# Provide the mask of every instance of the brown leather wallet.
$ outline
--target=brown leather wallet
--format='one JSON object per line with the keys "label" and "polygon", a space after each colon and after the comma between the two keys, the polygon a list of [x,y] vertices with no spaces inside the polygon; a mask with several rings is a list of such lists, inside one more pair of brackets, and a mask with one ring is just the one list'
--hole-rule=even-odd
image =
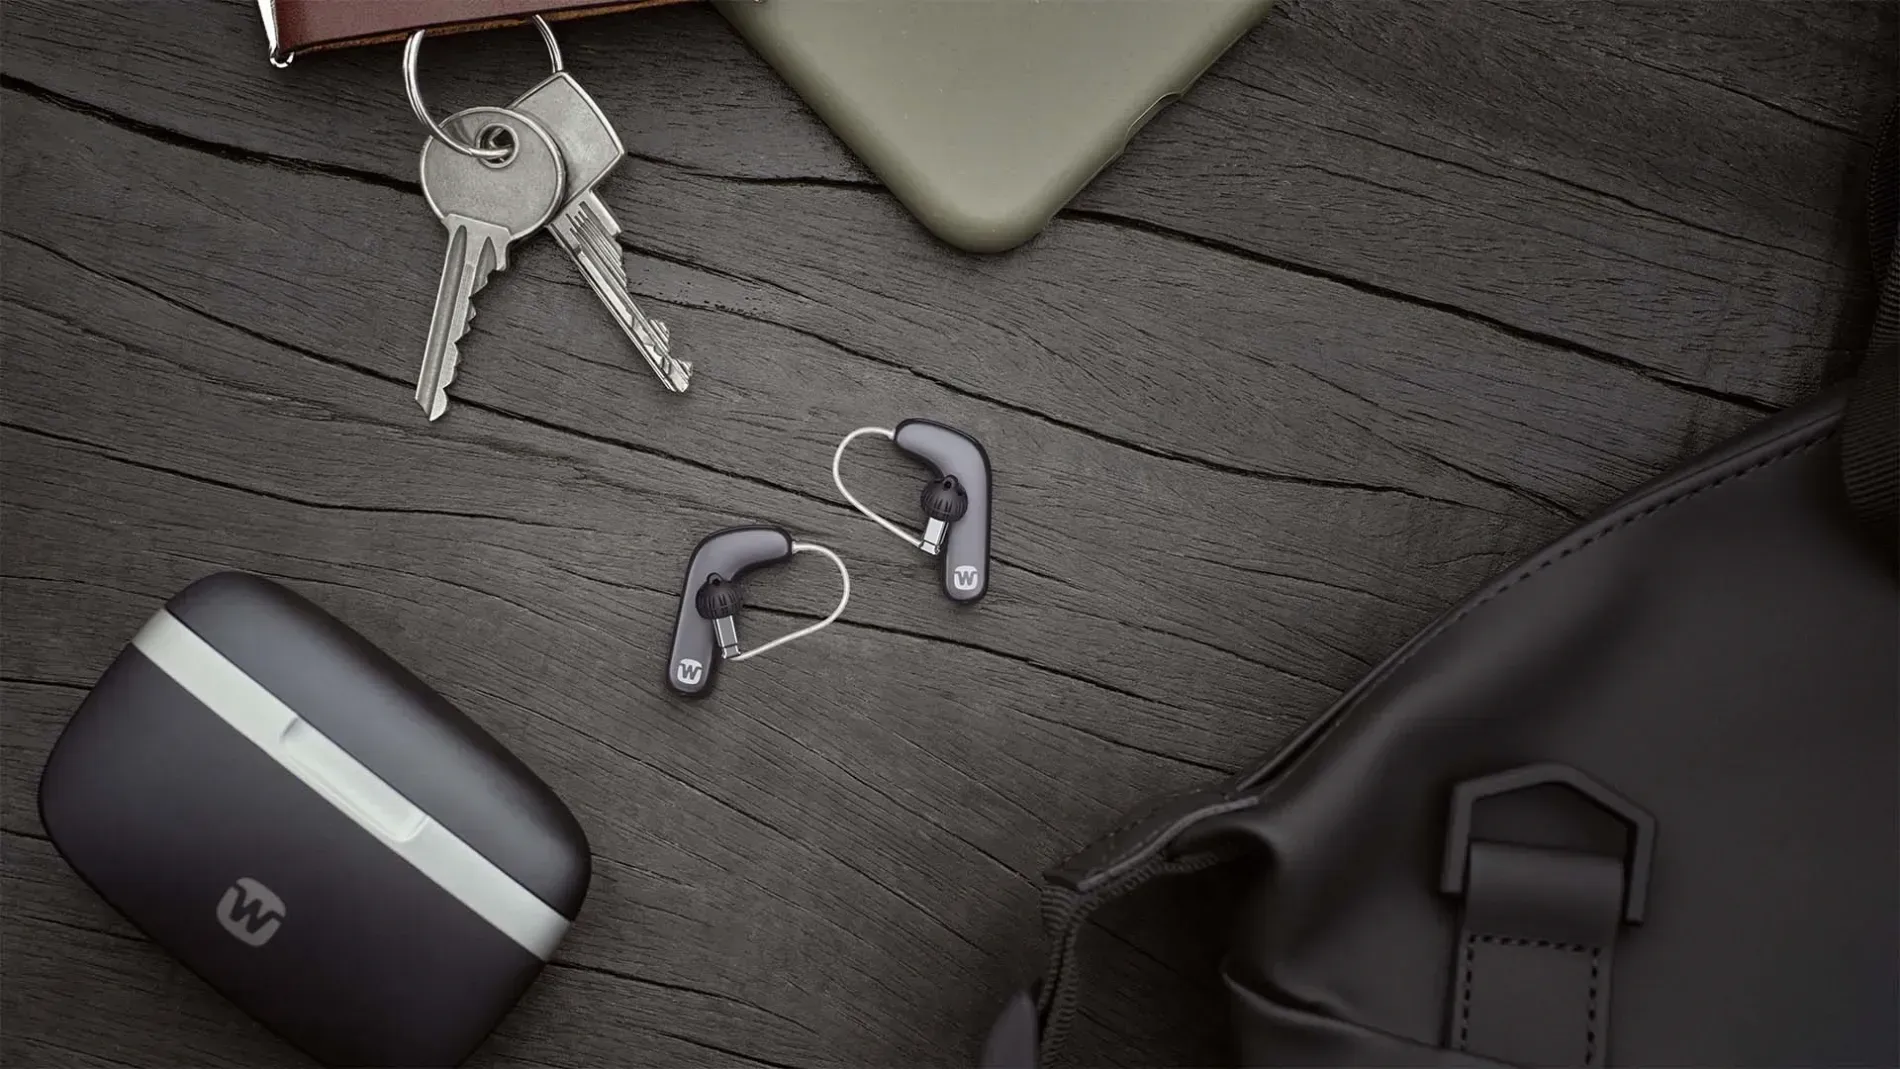
{"label": "brown leather wallet", "polygon": [[676,2],[680,0],[258,0],[273,63],[285,65],[298,53],[368,44],[401,41],[418,28],[449,32],[480,30],[523,23],[536,14],[552,20],[631,10]]}

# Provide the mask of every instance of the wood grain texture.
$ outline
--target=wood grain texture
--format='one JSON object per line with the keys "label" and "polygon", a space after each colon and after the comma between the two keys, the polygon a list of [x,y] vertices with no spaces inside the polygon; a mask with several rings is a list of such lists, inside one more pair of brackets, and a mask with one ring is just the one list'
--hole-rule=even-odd
{"label": "wood grain texture", "polygon": [[[145,615],[194,577],[229,566],[277,577],[324,605],[435,685],[542,774],[575,809],[595,850],[595,889],[559,959],[476,1058],[493,1065],[969,1065],[991,1013],[1036,968],[1035,875],[1148,796],[1200,783],[1269,749],[1485,576],[1641,481],[1813,389],[1842,349],[1860,300],[1854,194],[1872,119],[1894,92],[1896,5],[1668,3],[1575,4],[1288,0],[1029,247],[974,259],[932,242],[709,10],[657,11],[562,29],[569,64],[616,121],[633,154],[601,192],[619,218],[635,293],[700,367],[690,396],[663,397],[551,242],[529,242],[483,294],[447,419],[427,426],[409,396],[444,239],[414,183],[417,146],[391,48],[313,56],[271,71],[248,0],[133,3],[12,0],[0,60],[0,355],[0,566],[1,1062],[26,1065],[299,1064],[82,887],[45,840],[33,801],[38,770],[67,715]],[[717,526],[775,521],[846,555],[856,583],[846,620],[804,645],[729,670],[713,698],[688,708],[670,700],[659,675],[685,553]],[[927,562],[841,504],[825,469],[844,430],[929,415],[976,433],[998,467],[995,589],[974,611],[951,611]],[[1219,1062],[1218,928],[1195,924],[1238,886],[1215,878],[1114,912],[1090,938],[1084,1064]],[[532,33],[429,41],[423,81],[441,109],[512,98],[543,62]],[[753,642],[826,612],[833,578],[801,563],[752,583],[744,628]],[[859,494],[908,516],[920,472],[871,442],[846,465]]]}
{"label": "wood grain texture", "polygon": [[[1491,324],[1756,403],[1783,404],[1810,391],[1835,339],[1801,331],[1864,296],[1855,265],[1857,227],[1845,224],[1860,183],[1843,179],[1896,85],[1891,55],[1900,17],[1890,2],[1772,4],[1743,21],[1726,2],[1563,4],[1289,1],[1137,140],[1071,213],[1102,216],[1425,304],[1451,306]],[[417,132],[400,102],[393,49],[312,56],[311,72],[259,73],[253,60],[258,36],[248,5],[231,3],[186,26],[148,4],[125,12],[90,7],[13,41],[7,65],[27,79],[211,141],[363,171],[409,175]],[[653,163],[745,184],[874,188],[859,168],[709,11],[683,9],[612,21],[569,36],[569,64],[616,117],[632,151]],[[531,33],[431,44],[429,84],[446,104],[511,97],[544,61]],[[162,57],[149,70],[113,70],[114,85],[62,61],[63,50],[82,40],[109,42]]]}

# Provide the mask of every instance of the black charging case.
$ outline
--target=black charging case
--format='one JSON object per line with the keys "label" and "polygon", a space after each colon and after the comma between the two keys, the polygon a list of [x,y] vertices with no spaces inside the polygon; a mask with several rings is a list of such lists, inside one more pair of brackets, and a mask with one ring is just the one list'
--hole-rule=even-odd
{"label": "black charging case", "polygon": [[344,625],[284,587],[256,577],[226,572],[195,582],[152,617],[107,670],[57,740],[39,785],[42,821],[61,854],[100,895],[233,1002],[317,1059],[333,1065],[432,1066],[458,1064],[499,1021],[540,971],[580,909],[590,877],[589,849],[577,820],[546,784],[456,708]]}

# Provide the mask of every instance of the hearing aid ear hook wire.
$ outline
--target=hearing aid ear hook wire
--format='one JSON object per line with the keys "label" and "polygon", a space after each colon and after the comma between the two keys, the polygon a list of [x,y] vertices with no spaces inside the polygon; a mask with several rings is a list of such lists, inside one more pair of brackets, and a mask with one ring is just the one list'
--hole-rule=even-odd
{"label": "hearing aid ear hook wire", "polygon": [[841,476],[840,465],[846,449],[852,441],[863,435],[876,434],[894,442],[895,432],[892,428],[869,426],[853,430],[844,437],[835,450],[831,467],[834,483],[845,500],[865,516],[921,551],[925,548],[922,537],[908,532],[880,515],[859,501],[845,486]]}
{"label": "hearing aid ear hook wire", "polygon": [[769,641],[753,649],[741,652],[726,659],[730,662],[737,663],[752,658],[793,641],[813,634],[836,621],[843,613],[848,603],[851,587],[849,573],[842,559],[832,550],[818,544],[793,542],[791,548],[793,553],[815,553],[828,557],[837,568],[841,578],[841,594],[836,606],[828,616],[816,623]]}

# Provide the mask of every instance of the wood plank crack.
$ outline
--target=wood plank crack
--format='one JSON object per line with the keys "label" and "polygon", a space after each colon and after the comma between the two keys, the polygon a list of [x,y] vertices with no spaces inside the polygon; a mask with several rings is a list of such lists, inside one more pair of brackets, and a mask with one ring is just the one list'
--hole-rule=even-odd
{"label": "wood plank crack", "polygon": [[[903,372],[955,394],[1025,416],[1109,444],[1159,459],[1193,465],[1215,472],[1273,483],[1378,494],[1394,494],[1437,504],[1486,512],[1492,511],[1470,503],[1430,495],[1407,487],[1328,479],[1239,466],[1128,440],[1021,405],[976,392],[942,377],[932,375],[904,363],[854,348],[816,331],[755,314],[719,306],[687,304],[696,307],[795,333],[849,355]],[[631,250],[694,269],[724,276],[724,272],[645,249],[623,240]]]}
{"label": "wood plank crack", "polygon": [[1355,291],[1436,311],[1482,326],[1516,340],[1528,342],[1598,361],[1670,388],[1759,414],[1771,414],[1779,408],[1747,395],[1729,393],[1667,375],[1634,360],[1538,330],[1531,329],[1438,300],[1407,294],[1383,285],[1358,280],[1328,269],[1315,267],[1260,252],[1231,243],[1124,216],[1100,209],[1069,207],[1058,216],[1121,227],[1220,252],[1253,263],[1341,285]]}
{"label": "wood plank crack", "polygon": [[[901,890],[870,874],[853,861],[821,845],[812,843],[793,834],[726,797],[714,793],[663,767],[645,759],[622,747],[582,729],[555,719],[536,709],[529,708],[505,696],[482,690],[484,696],[546,721],[564,731],[568,731],[647,769],[777,835],[787,843],[801,850],[818,855],[854,873],[895,900],[904,903],[923,917],[981,953],[983,949],[968,937]],[[836,925],[835,919],[819,916],[826,923]],[[802,910],[807,907],[793,903]]]}
{"label": "wood plank crack", "polygon": [[[1364,142],[1386,150],[1487,179],[1507,179],[1513,174],[1535,178],[1572,191],[1619,205],[1641,215],[1666,221],[1725,240],[1755,247],[1782,256],[1796,257],[1827,268],[1833,265],[1807,251],[1791,249],[1727,231],[1635,201],[1631,198],[1532,167],[1518,166],[1507,172],[1489,170],[1472,164],[1382,139],[1360,131],[1301,119],[1314,129]],[[1298,106],[1304,103],[1224,70],[1215,70],[1207,75]],[[1420,197],[1418,191],[1381,186],[1390,191],[1407,196]],[[1376,185],[1359,175],[1353,178]]]}
{"label": "wood plank crack", "polygon": [[218,488],[252,495],[300,507],[377,515],[427,516],[492,522],[515,526],[561,530],[582,530],[564,525],[546,523],[521,517],[498,514],[450,510],[357,505],[307,498],[240,484],[210,476],[169,467],[124,455],[102,444],[64,435],[0,418],[0,427],[82,448],[125,465]]}
{"label": "wood plank crack", "polygon": [[[98,444],[0,419],[0,427],[82,449],[111,462],[239,493],[250,494],[298,507],[376,514],[439,516],[515,525],[544,526],[501,515],[342,505],[298,498],[129,458]],[[1009,650],[956,638],[852,619],[839,620],[834,626],[877,634],[885,634],[977,652],[1124,698],[1191,715],[1187,708],[1156,697],[1140,694],[1108,682],[1051,665]],[[406,576],[462,589],[481,597],[492,597],[560,626],[574,626],[572,621],[556,620],[531,607],[498,594],[432,574],[401,572]],[[1222,774],[1230,769],[1148,749],[1071,725],[1062,725],[1092,737],[1148,755]],[[1237,652],[1149,627],[1144,628],[1169,637],[1196,642],[1225,654],[1318,686],[1331,685],[1293,672],[1283,667],[1243,656]],[[823,616],[789,608],[755,609],[763,617],[776,616],[792,622],[810,622]],[[624,584],[585,575],[588,580],[666,598],[678,596],[676,591]],[[279,550],[282,555],[303,560],[287,550]],[[582,575],[561,566],[567,574]]]}
{"label": "wood plank crack", "polygon": [[[126,464],[235,491],[249,493],[296,505],[369,513],[435,515],[562,529],[575,529],[501,515],[470,512],[345,505],[277,493],[162,466],[106,452],[103,446],[0,420],[0,425],[86,447]],[[1401,487],[1351,483],[1286,475],[1269,475],[1120,440],[1015,406],[1002,405],[1079,433],[1159,458],[1268,481],[1330,489],[1395,494],[1427,502],[1491,513],[1489,509],[1437,497]],[[132,280],[125,279],[85,263],[25,236],[7,235],[92,275],[126,286],[177,309],[273,347],[283,348],[324,365],[392,383],[398,380],[350,362],[322,354],[236,324]],[[490,414],[596,443],[675,461],[705,471],[738,479],[801,497],[843,514],[849,510],[843,504],[804,489],[733,471],[664,451],[650,449],[625,440],[591,433],[477,401],[462,401],[464,405]],[[1146,697],[1080,674],[1064,671],[1023,656],[967,642],[952,642],[1065,678],[1107,690],[1118,696],[1157,703],[1183,713],[1182,707],[1158,698]],[[1246,656],[1238,651],[1137,622],[1138,629],[1192,642],[1319,687],[1333,685],[1279,665]],[[847,620],[848,625],[936,641],[950,641],[912,632]],[[995,562],[1007,567],[1021,567],[1020,563],[1007,555],[995,554]],[[69,325],[72,329],[91,333],[89,326],[44,312]],[[1534,498],[1527,490],[1498,483],[1499,489]],[[779,324],[771,324],[799,333],[811,333]],[[1466,472],[1477,481],[1488,481],[1485,477]],[[119,344],[132,344],[112,337]],[[1363,663],[1363,656],[1352,659]],[[1545,506],[1558,510],[1554,503]],[[837,344],[821,337],[827,344]],[[926,377],[912,370],[911,374]]]}
{"label": "wood plank crack", "polygon": [[[80,692],[89,692],[92,688],[88,685],[67,681],[7,675],[0,675],[0,684],[41,687]],[[22,577],[5,576],[9,579]]]}
{"label": "wood plank crack", "polygon": [[420,182],[401,180],[379,172],[246,149],[197,137],[171,128],[137,119],[91,103],[71,97],[0,71],[0,89],[18,92],[46,104],[100,121],[131,133],[163,143],[246,165],[275,168],[301,174],[314,174],[347,179],[420,196]]}
{"label": "wood plank crack", "polygon": [[[1333,270],[1253,250],[1239,244],[1211,239],[1145,220],[1131,218],[1106,210],[1069,206],[1056,217],[1092,221],[1182,242],[1265,266],[1348,287],[1359,293],[1453,316],[1494,329],[1510,337],[1607,363],[1642,375],[1658,383],[1763,414],[1776,408],[1752,397],[1717,390],[1662,373],[1635,360],[1545,332],[1513,324],[1487,314],[1358,279]],[[13,76],[0,74],[0,89],[11,90],[158,141],[243,164],[268,166],[365,182],[415,195],[420,193],[419,184],[360,169],[316,163],[209,142],[59,94]],[[699,178],[756,185],[760,180],[699,171],[673,161],[641,155],[636,158]],[[1471,167],[1346,131],[1337,131],[1450,166]],[[818,183],[829,189],[876,191],[882,187],[822,178]],[[651,257],[655,251],[637,247],[623,235],[619,240],[623,246]],[[967,395],[1004,407],[1013,407],[996,399],[963,391]],[[858,356],[866,355],[839,345],[840,350]],[[1640,211],[1654,212],[1647,208],[1624,201]],[[1237,84],[1257,88],[1228,74]],[[1610,196],[1586,187],[1577,187],[1601,196]],[[743,316],[732,309],[715,310]],[[704,265],[684,265],[706,270]]]}
{"label": "wood plank crack", "polygon": [[741,1006],[784,1022],[810,1035],[818,1035],[807,1023],[773,1010],[758,1003],[726,993],[674,982],[665,981],[616,969],[564,959],[556,958],[548,963],[550,967],[570,969],[611,978],[639,985],[692,995]]}

